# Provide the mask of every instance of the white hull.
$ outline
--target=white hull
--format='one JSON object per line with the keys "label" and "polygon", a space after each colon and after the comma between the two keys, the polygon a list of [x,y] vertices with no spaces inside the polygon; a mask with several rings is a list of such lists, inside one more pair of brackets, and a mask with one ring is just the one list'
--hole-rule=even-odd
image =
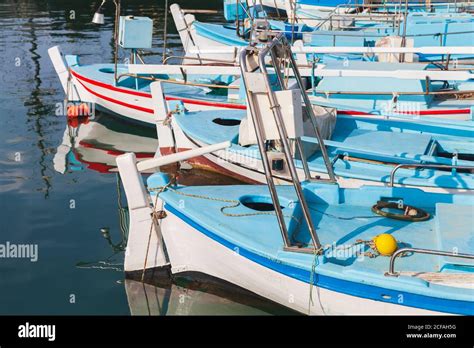
{"label": "white hull", "polygon": [[177,4],[170,5],[170,11],[180,36],[181,42],[184,48],[185,56],[190,59],[183,59],[183,64],[211,63],[205,59],[229,62],[235,62],[238,52],[224,53],[220,52],[214,54],[210,53],[202,54],[193,53],[192,51],[201,48],[213,47],[214,48],[228,48],[228,46],[213,40],[211,40],[202,36],[197,33],[193,23],[195,19],[194,15],[189,14],[185,14]]}
{"label": "white hull", "polygon": [[[94,82],[89,81],[77,74],[71,78],[75,87],[77,86],[81,100],[87,100],[114,114],[145,124],[155,125],[157,121],[165,119],[167,115],[154,115],[153,103],[151,93],[135,92],[124,89],[118,89],[114,90],[107,86],[101,86]],[[208,103],[197,100],[192,100],[171,96],[167,96],[167,100],[182,100],[184,105],[187,110],[192,111],[208,110],[225,108],[225,104],[214,103],[210,102]]]}
{"label": "white hull", "polygon": [[312,290],[312,304],[310,300],[310,285],[258,264],[239,254],[239,249],[230,249],[208,237],[168,211],[168,215],[162,224],[162,233],[172,268],[172,273],[191,272],[201,272],[224,280],[249,290],[259,295],[304,314],[321,315],[420,315],[439,314],[435,312],[352,296],[314,286]]}

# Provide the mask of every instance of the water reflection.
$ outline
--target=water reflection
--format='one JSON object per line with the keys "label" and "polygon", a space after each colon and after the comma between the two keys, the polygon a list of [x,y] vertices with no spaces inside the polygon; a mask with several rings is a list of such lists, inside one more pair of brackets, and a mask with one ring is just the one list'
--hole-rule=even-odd
{"label": "water reflection", "polygon": [[116,157],[127,152],[134,152],[138,159],[142,159],[153,158],[157,149],[158,144],[156,136],[156,132],[152,129],[130,125],[103,113],[99,113],[93,120],[86,117],[78,118],[69,118],[61,143],[58,147],[53,160],[55,170],[62,174],[73,172],[82,171],[86,168],[100,173],[108,173],[117,172],[116,165]]}
{"label": "water reflection", "polygon": [[258,315],[296,315],[296,313],[253,294],[243,289],[210,280],[202,280],[194,278],[179,278],[173,282],[164,280],[154,285],[131,279],[125,279],[125,287],[131,315]]}
{"label": "water reflection", "polygon": [[[64,52],[81,55],[82,64],[112,62],[113,52],[112,38],[113,10],[106,11],[106,24],[98,27],[90,22],[98,2],[94,0],[7,0],[0,3],[0,115],[2,119],[0,130],[0,146],[4,155],[0,159],[0,204],[3,220],[1,231],[3,239],[23,243],[37,243],[40,247],[40,261],[34,265],[17,263],[12,267],[3,263],[0,270],[4,281],[0,293],[0,314],[129,314],[125,291],[133,314],[141,312],[133,303],[143,304],[144,291],[128,291],[135,289],[127,279],[127,289],[116,283],[123,278],[123,248],[126,242],[127,208],[123,192],[117,184],[115,160],[120,153],[133,151],[143,158],[153,157],[157,148],[156,131],[124,123],[118,119],[106,114],[97,114],[95,120],[79,119],[67,121],[65,117],[56,115],[57,104],[63,104],[64,94],[46,50],[55,45],[60,45]],[[252,314],[271,313],[273,304],[252,305],[253,296],[234,289],[223,292],[209,290],[211,286],[202,281],[183,281],[167,279],[167,286],[146,285],[148,299],[156,292],[163,295],[160,304],[168,303],[167,310],[156,310],[152,313]],[[127,1],[123,9],[125,16],[130,14],[153,17],[154,23],[153,54],[145,57],[146,63],[160,63],[163,43],[164,0]],[[179,175],[179,182],[187,185],[239,183],[234,180],[203,171],[166,168],[168,172]],[[169,16],[168,27],[168,46],[176,55],[181,52],[179,36]],[[221,0],[204,1],[178,1],[185,8],[222,8]],[[72,305],[62,296],[73,292],[79,295],[81,305]],[[219,21],[223,18],[219,14],[198,16],[203,21]],[[180,294],[186,297],[184,305],[179,302]],[[121,51],[120,60],[129,56]],[[73,200],[76,207],[70,208]]]}
{"label": "water reflection", "polygon": [[[123,272],[123,254],[126,245],[128,232],[128,210],[116,166],[116,157],[124,153],[134,152],[139,159],[154,158],[158,143],[154,129],[133,125],[104,113],[99,113],[92,119],[85,117],[68,119],[61,143],[57,149],[53,160],[55,171],[65,175],[92,170],[99,173],[116,175],[116,184],[119,233],[110,230],[108,226],[103,226],[99,231],[110,250],[103,258],[96,260],[85,259],[77,262],[76,267],[82,269]],[[261,315],[276,313],[293,314],[249,292],[210,278],[194,275],[184,278],[173,278],[166,272],[162,273],[158,272],[147,278],[147,284],[130,279],[124,281],[131,314],[136,315]],[[177,175],[179,183],[188,185],[213,184],[239,184],[237,180],[202,170],[180,170],[175,166],[170,166],[164,169],[171,175]]]}

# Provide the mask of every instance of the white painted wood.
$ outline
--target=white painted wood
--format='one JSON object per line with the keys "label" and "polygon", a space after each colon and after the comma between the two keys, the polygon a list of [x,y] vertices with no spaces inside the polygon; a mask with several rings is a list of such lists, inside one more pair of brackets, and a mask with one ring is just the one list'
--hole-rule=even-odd
{"label": "white painted wood", "polygon": [[[159,225],[153,222],[151,215],[153,211],[151,207],[143,207],[129,212],[130,218],[129,232],[125,254],[124,267],[125,272],[137,271],[137,270],[157,268],[169,264],[163,248],[164,244]],[[130,197],[127,194],[127,199]]]}
{"label": "white painted wood", "polygon": [[129,72],[135,74],[154,74],[161,73],[159,74],[180,75],[180,77],[183,73],[187,75],[203,74],[208,75],[240,75],[240,66],[223,66],[201,65],[172,65],[164,64],[166,65],[152,64],[129,64],[128,67]]}
{"label": "white painted wood", "polygon": [[154,157],[155,158],[161,157],[160,148],[175,149],[175,143],[172,130],[167,123],[168,111],[168,106],[164,96],[164,94],[161,82],[153,82],[150,87],[152,98],[156,123],[156,127],[158,138],[158,147]]}
{"label": "white painted wood", "polygon": [[161,234],[160,226],[154,222],[151,215],[153,211],[148,200],[148,194],[144,186],[142,178],[136,166],[136,156],[132,153],[128,153],[117,157],[116,161],[127,199],[129,211],[129,233],[125,255],[124,268],[125,272],[140,270],[144,268],[153,268],[162,266],[168,263],[163,247],[163,240]]}
{"label": "white painted wood", "polygon": [[128,206],[130,210],[141,208],[150,206],[147,197],[147,192],[144,186],[143,181],[136,164],[136,157],[134,153],[127,153],[117,157],[116,161],[127,198],[128,202]]}
{"label": "white painted wood", "polygon": [[56,72],[60,80],[62,86],[65,93],[67,93],[67,89],[68,71],[66,64],[62,56],[62,54],[59,48],[59,46],[54,46],[48,49],[48,54],[52,62]]}
{"label": "white painted wood", "polygon": [[[376,77],[415,80],[423,80],[427,78],[435,80],[465,81],[470,79],[474,79],[474,74],[467,71],[441,71],[419,70],[394,70],[390,71],[382,70],[361,70],[327,69],[322,68],[320,69],[315,69],[315,76],[328,77]],[[303,69],[306,74],[308,69]],[[307,76],[311,73],[307,75],[301,75],[303,76]]]}
{"label": "white painted wood", "polygon": [[[386,78],[409,79],[411,80],[416,79],[423,80],[427,78],[434,80],[467,81],[465,80],[474,79],[474,74],[468,71],[446,71],[424,70],[373,70],[351,69],[327,69],[324,64],[319,64],[314,71],[314,75],[322,77],[379,77]],[[240,67],[210,66],[203,66],[199,65],[191,66],[149,65],[130,65],[129,70],[139,74],[155,74],[159,73],[176,74],[181,74],[181,68],[187,75],[200,74],[223,75],[229,75],[240,76]],[[312,69],[302,67],[300,70],[300,75],[306,77],[312,75]],[[270,68],[269,70],[270,74],[274,70]]]}
{"label": "white painted wood", "polygon": [[231,146],[231,141],[227,141],[221,143],[210,145],[193,150],[186,151],[157,158],[146,160],[138,163],[137,166],[138,171],[145,171],[154,168],[156,168],[188,159],[227,148]]}
{"label": "white painted wood", "polygon": [[[342,46],[338,47],[328,46],[330,47],[304,46],[292,46],[292,52],[300,54],[304,53],[309,54],[321,54],[323,53],[328,54],[343,53],[364,54],[387,53],[405,53],[434,54],[454,55],[469,54],[474,54],[474,46],[450,46],[442,47],[436,46],[414,47],[348,47]],[[189,53],[196,53],[207,54],[228,54],[235,51],[235,46],[210,46],[204,47],[202,46],[198,48],[190,49]]]}
{"label": "white painted wood", "polygon": [[[301,66],[308,66],[309,64],[308,60],[307,59],[307,55],[304,53],[296,53],[295,56],[297,64]],[[299,49],[303,47],[304,45],[303,41],[302,40],[298,40],[294,42],[294,45],[295,49]]]}
{"label": "white painted wood", "polygon": [[157,81],[150,84],[150,89],[152,96],[154,114],[156,122],[162,121],[167,118],[168,113],[168,109],[163,90],[161,81]]}
{"label": "white painted wood", "polygon": [[185,16],[178,4],[172,4],[170,7],[170,11],[171,13],[182,43],[185,52],[188,56],[190,49],[195,48],[190,32],[190,27],[189,27],[192,23],[194,16],[188,17],[189,23],[186,21]]}

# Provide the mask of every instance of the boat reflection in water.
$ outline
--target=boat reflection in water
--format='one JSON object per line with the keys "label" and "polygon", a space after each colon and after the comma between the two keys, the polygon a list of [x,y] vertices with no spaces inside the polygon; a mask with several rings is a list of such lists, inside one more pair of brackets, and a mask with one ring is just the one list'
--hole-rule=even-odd
{"label": "boat reflection in water", "polygon": [[243,289],[230,284],[223,283],[222,281],[205,278],[198,279],[205,276],[194,275],[189,278],[179,278],[172,281],[168,276],[153,284],[142,283],[140,280],[125,279],[125,286],[131,315],[250,315],[296,315],[297,313],[279,305],[271,302]]}
{"label": "boat reflection in water", "polygon": [[123,122],[103,113],[99,113],[92,119],[87,117],[69,118],[67,124],[68,124],[63,136],[62,143],[58,148],[53,161],[55,170],[63,174],[67,172],[84,170],[86,168],[102,173],[106,173],[117,172],[115,160],[117,156],[126,152],[136,152],[139,159],[152,158],[155,154],[157,147],[157,142],[156,131],[152,129],[136,126]]}
{"label": "boat reflection in water", "polygon": [[[131,315],[264,315],[271,314],[292,315],[296,313],[245,290],[219,280],[215,280],[207,276],[192,274],[187,277],[173,278],[165,271],[160,274],[147,272],[145,282],[141,282],[141,272],[137,272],[133,278],[124,280]],[[90,170],[105,174],[117,174],[115,159],[118,155],[128,152],[135,152],[138,159],[153,158],[158,147],[156,132],[153,128],[141,127],[120,120],[104,113],[97,113],[94,118],[70,118],[59,146],[54,157],[54,167],[57,172],[65,174],[81,171]],[[113,244],[109,229],[102,229],[101,233],[112,249],[113,254],[104,260],[91,262],[78,262],[77,267],[106,270],[118,270],[119,261],[115,257],[124,252],[128,231],[128,208],[122,205],[119,195],[119,216],[121,232],[121,240]],[[180,183],[186,185],[202,185],[211,183],[217,185],[236,184],[241,183],[232,178],[196,168],[176,171],[176,167],[167,166],[164,171],[177,176]]]}

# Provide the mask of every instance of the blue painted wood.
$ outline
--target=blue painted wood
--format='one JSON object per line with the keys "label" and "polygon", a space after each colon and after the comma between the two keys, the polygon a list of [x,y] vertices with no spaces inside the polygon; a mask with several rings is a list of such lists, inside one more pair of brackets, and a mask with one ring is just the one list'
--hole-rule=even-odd
{"label": "blue painted wood", "polygon": [[[359,189],[341,189],[337,185],[304,182],[304,196],[308,199],[312,217],[323,245],[327,248],[323,256],[318,257],[315,277],[317,285],[331,290],[371,299],[396,303],[402,293],[404,297],[403,305],[460,314],[473,314],[473,290],[431,285],[420,279],[405,277],[394,278],[383,276],[388,266],[388,259],[384,257],[359,259],[356,249],[349,248],[358,239],[369,240],[379,233],[390,233],[399,241],[414,247],[437,249],[439,241],[435,228],[437,203],[453,204],[473,208],[474,200],[472,196],[460,197],[455,195],[428,193],[416,189],[373,187],[363,187]],[[309,284],[311,270],[314,259],[313,255],[283,251],[283,244],[275,215],[249,215],[254,211],[242,205],[232,208],[224,208],[236,204],[222,201],[218,199],[239,201],[244,196],[269,198],[268,187],[253,185],[238,186],[189,187],[174,186],[181,194],[165,191],[159,195],[166,203],[165,209],[176,215],[197,230],[227,248],[239,251],[240,255],[271,269]],[[390,199],[395,200],[403,199],[405,203],[425,209],[435,216],[426,222],[412,223],[389,219],[374,215],[369,209],[379,199]],[[293,189],[287,186],[279,186],[277,190],[283,206],[283,212],[292,238],[300,242],[311,241],[304,223],[295,223],[301,216],[301,211]],[[439,258],[432,255],[413,254],[398,260],[397,268],[405,271],[432,272],[439,271]],[[155,188],[166,185],[168,179],[164,174],[158,173],[148,177],[148,187]],[[444,234],[443,239],[450,240],[450,234]],[[196,198],[198,194],[212,199]],[[384,292],[392,298],[382,298]],[[455,237],[469,239],[470,235]],[[239,217],[234,214],[248,214]]]}

